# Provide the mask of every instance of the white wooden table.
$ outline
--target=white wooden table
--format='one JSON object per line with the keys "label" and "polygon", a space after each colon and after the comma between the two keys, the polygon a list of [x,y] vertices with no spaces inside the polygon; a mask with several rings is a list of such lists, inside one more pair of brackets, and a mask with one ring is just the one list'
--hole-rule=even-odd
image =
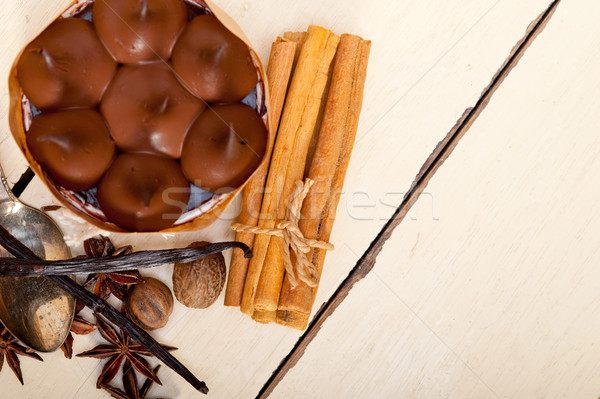
{"label": "white wooden table", "polygon": [[[327,302],[392,214],[439,142],[443,140],[468,108],[476,106],[445,163],[439,162],[418,200],[387,243],[372,271],[354,287],[308,345],[304,354],[272,390],[273,398],[564,398],[598,397],[600,306],[600,189],[600,112],[600,3],[594,0],[561,0],[553,13],[542,15],[545,26],[529,25],[555,3],[548,0],[425,0],[417,1],[250,0],[221,0],[217,2],[239,22],[265,62],[272,40],[285,31],[303,30],[310,24],[321,24],[339,33],[352,32],[374,41],[360,127],[332,239],[338,249],[328,256],[315,307]],[[168,326],[153,334],[160,342],[179,346],[176,356],[209,385],[211,398],[254,398],[302,334],[276,325],[257,325],[238,311],[217,304],[206,310],[190,310],[177,304]],[[0,75],[2,79],[0,109],[0,161],[13,184],[28,169],[9,132],[7,74],[18,51],[69,4],[71,0],[9,0],[0,10]],[[21,386],[6,366],[0,376],[0,398],[103,398],[108,396],[94,387],[102,363],[84,358],[65,359],[61,352],[44,355],[44,363],[22,358],[25,387]],[[116,245],[133,244],[138,249],[183,246],[194,240],[218,241],[234,237],[227,226],[238,211],[234,203],[225,217],[205,231],[175,236],[109,234]],[[189,398],[200,396],[179,377],[165,367],[159,372],[164,385],[153,389],[151,397]],[[36,177],[20,197],[37,208],[56,202]],[[53,213],[69,237],[91,236],[99,232],[65,213]],[[82,352],[102,341],[96,332],[88,337],[76,337],[74,353]],[[170,265],[148,273],[170,282]],[[511,70],[501,67],[516,50],[521,59]],[[73,252],[82,253],[81,243],[73,240]],[[526,45],[514,48],[526,36]],[[493,81],[493,91],[483,91]]]}

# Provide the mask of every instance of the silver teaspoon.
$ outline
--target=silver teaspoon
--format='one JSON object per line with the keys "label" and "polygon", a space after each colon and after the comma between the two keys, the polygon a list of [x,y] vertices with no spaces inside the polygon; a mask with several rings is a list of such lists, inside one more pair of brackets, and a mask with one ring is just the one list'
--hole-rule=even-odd
{"label": "silver teaspoon", "polygon": [[[50,352],[59,348],[67,337],[74,317],[75,299],[45,277],[0,277],[0,320],[11,333],[29,347],[39,352]],[[71,252],[64,240],[62,231],[51,218],[42,212],[24,204],[13,196],[0,165],[0,224],[41,258],[49,260],[67,259],[71,257]],[[4,249],[0,248],[0,256],[10,256]]]}

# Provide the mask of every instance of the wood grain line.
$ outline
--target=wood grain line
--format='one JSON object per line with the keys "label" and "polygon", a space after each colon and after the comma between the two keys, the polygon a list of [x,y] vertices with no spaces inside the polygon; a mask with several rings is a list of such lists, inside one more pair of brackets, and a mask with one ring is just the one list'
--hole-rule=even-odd
{"label": "wood grain line", "polygon": [[461,117],[424,163],[401,203],[344,280],[329,299],[320,308],[306,330],[296,343],[292,350],[284,358],[255,398],[263,399],[268,397],[290,369],[295,366],[303,355],[307,347],[316,336],[327,319],[348,295],[353,286],[370,272],[374,266],[378,255],[394,230],[401,222],[417,200],[436,172],[457,146],[459,142],[488,104],[492,96],[519,61],[536,38],[543,30],[553,15],[561,0],[554,0],[543,13],[538,16],[528,27],[524,36],[514,47],[502,66],[498,70],[473,107],[466,109]]}

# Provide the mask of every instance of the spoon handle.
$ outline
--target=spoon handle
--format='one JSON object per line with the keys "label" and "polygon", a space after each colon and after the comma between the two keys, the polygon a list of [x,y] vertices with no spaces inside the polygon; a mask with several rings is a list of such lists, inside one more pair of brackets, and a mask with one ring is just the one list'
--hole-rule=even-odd
{"label": "spoon handle", "polygon": [[9,201],[17,202],[19,201],[15,198],[7,181],[3,170],[1,166],[0,167],[0,179],[2,184],[0,184],[0,202]]}

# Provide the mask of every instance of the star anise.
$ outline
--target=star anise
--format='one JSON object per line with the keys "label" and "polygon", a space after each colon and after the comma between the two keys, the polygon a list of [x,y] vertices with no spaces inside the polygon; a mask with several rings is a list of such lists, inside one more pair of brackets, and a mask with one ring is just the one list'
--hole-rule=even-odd
{"label": "star anise", "polygon": [[[128,334],[123,330],[120,334],[109,324],[96,315],[96,324],[100,333],[104,339],[110,342],[110,345],[100,345],[90,350],[76,355],[79,357],[91,357],[101,359],[109,358],[102,371],[98,379],[97,386],[99,388],[103,385],[108,385],[114,377],[125,359],[129,360],[138,372],[156,383],[161,384],[155,372],[148,363],[142,356],[152,356],[152,354],[148,349],[141,345],[133,344]],[[161,345],[167,350],[174,350],[177,348],[165,345]]]}
{"label": "star anise", "polygon": [[[116,399],[146,399],[149,392],[154,382],[150,379],[146,378],[140,390],[138,383],[138,379],[133,370],[133,367],[130,361],[126,358],[123,369],[123,384],[125,391],[119,389],[110,385],[104,384],[100,384],[100,387],[109,393]],[[160,365],[159,365],[153,369],[155,375],[159,371]]]}
{"label": "star anise", "polygon": [[85,335],[89,334],[95,330],[96,326],[92,323],[86,320],[81,316],[78,313],[85,307],[80,301],[76,301],[75,312],[75,316],[68,335],[66,339],[61,348],[66,358],[71,359],[72,357],[72,348],[74,339],[73,337],[73,333],[79,335]]}
{"label": "star anise", "polygon": [[1,372],[5,356],[9,366],[13,371],[23,386],[24,383],[20,366],[20,361],[17,355],[27,356],[43,362],[43,359],[36,353],[34,351],[19,344],[17,339],[0,323],[0,370]]}
{"label": "star anise", "polygon": [[[123,301],[126,295],[129,286],[135,284],[143,283],[145,281],[137,270],[129,271],[110,273],[97,273],[89,276],[87,280],[84,284],[84,287],[93,286],[93,293],[104,300],[108,299],[111,293],[120,300]],[[84,249],[87,256],[96,258],[129,254],[133,251],[131,246],[123,247],[116,249],[108,237],[102,236],[98,238],[90,238],[84,242]]]}

